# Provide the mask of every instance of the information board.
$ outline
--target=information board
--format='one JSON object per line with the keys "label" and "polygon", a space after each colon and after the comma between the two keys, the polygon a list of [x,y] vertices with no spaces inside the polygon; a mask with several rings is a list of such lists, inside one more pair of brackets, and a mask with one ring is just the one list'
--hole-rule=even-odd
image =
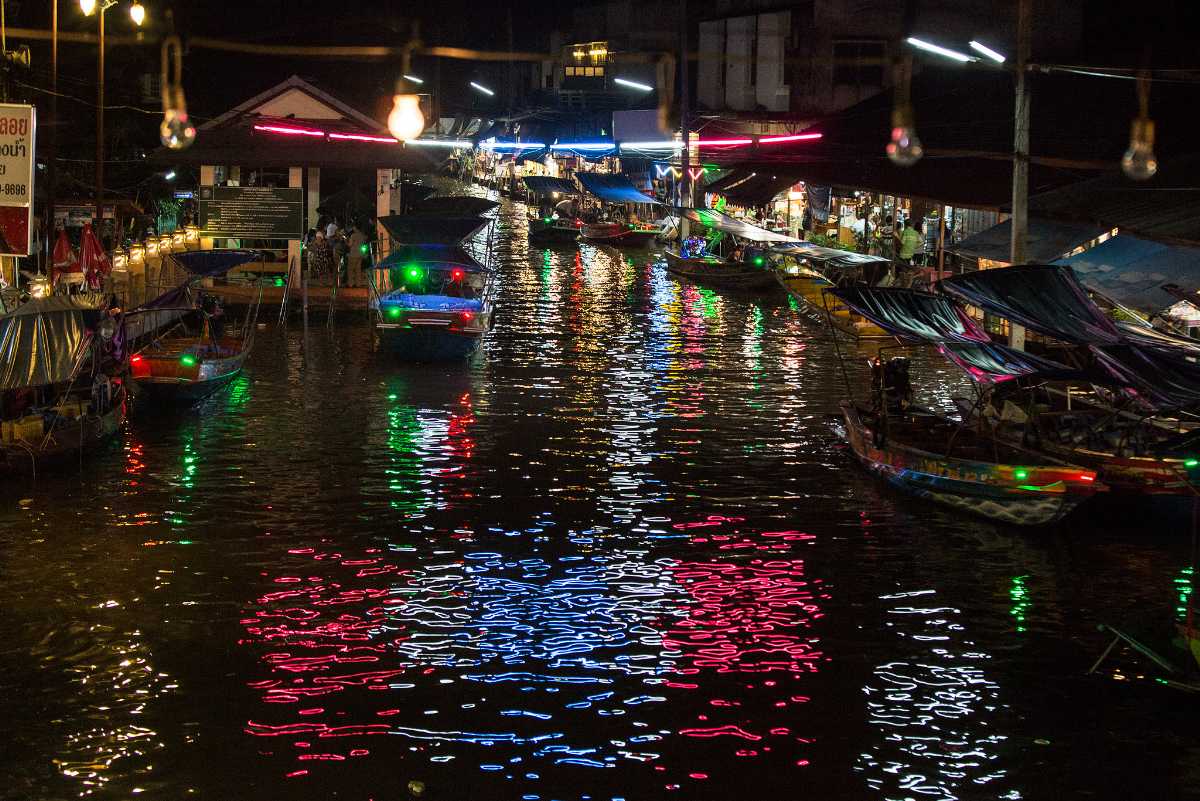
{"label": "information board", "polygon": [[33,163],[35,146],[36,114],[33,106],[20,104],[0,104],[0,255],[28,256],[32,250]]}
{"label": "information board", "polygon": [[304,201],[302,188],[240,187],[223,187],[201,186],[198,190],[198,218],[202,236],[220,238],[275,239],[281,240],[302,238]]}

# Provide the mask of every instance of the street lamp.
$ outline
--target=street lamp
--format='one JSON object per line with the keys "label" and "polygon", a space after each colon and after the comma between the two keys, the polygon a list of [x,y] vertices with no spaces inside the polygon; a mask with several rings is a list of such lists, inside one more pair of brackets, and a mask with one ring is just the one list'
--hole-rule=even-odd
{"label": "street lamp", "polygon": [[130,16],[135,25],[139,27],[143,25],[146,16],[146,12],[143,5],[135,0],[130,7]]}

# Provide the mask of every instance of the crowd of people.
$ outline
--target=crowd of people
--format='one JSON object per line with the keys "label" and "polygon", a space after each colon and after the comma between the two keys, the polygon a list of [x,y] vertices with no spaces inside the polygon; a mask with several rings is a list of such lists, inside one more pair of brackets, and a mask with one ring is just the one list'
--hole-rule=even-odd
{"label": "crowd of people", "polygon": [[354,221],[344,228],[336,217],[321,217],[316,228],[309,230],[304,243],[310,280],[318,284],[354,287],[366,286],[364,267],[369,260],[366,247],[369,240],[361,225]]}

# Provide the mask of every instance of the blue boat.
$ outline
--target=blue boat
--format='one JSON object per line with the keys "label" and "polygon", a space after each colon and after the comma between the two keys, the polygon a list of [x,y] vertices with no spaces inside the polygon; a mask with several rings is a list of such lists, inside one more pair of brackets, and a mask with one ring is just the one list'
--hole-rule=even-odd
{"label": "blue boat", "polygon": [[421,244],[399,244],[377,267],[374,274],[372,305],[376,312],[375,325],[380,349],[399,359],[416,362],[464,360],[473,354],[492,324],[495,288],[493,271],[479,262],[463,248],[462,242],[477,233],[488,221],[479,217],[419,219],[390,217],[382,220],[395,241],[401,237],[435,240]]}

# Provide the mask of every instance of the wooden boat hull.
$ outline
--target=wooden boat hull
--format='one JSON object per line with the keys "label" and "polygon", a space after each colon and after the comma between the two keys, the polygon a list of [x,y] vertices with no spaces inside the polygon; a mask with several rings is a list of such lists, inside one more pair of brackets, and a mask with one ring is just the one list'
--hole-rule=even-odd
{"label": "wooden boat hull", "polygon": [[574,245],[579,238],[579,228],[574,226],[564,226],[546,225],[539,222],[530,222],[528,237],[529,244],[540,245]]}
{"label": "wooden boat hull", "polygon": [[475,353],[482,339],[483,332],[460,332],[424,327],[403,327],[379,323],[377,327],[380,350],[400,360],[418,362],[433,362],[465,360]]}
{"label": "wooden boat hull", "polygon": [[627,225],[616,223],[585,225],[581,227],[579,237],[582,241],[598,245],[608,245],[618,247],[646,247],[654,241],[660,232],[656,229],[650,228],[631,228]]}
{"label": "wooden boat hull", "polygon": [[833,326],[835,330],[854,337],[871,338],[886,338],[890,336],[887,332],[852,312],[833,296],[825,296],[824,291],[834,286],[829,280],[812,271],[804,270],[794,273],[776,269],[774,275],[779,284],[805,307],[808,316]]}
{"label": "wooden boat hull", "polygon": [[876,445],[875,432],[867,426],[853,404],[844,401],[841,406],[845,423],[845,434],[852,451],[868,470],[908,494],[951,508],[1013,525],[1030,526],[1046,525],[1060,520],[1103,487],[1092,472],[1070,465],[1055,467],[1028,467],[945,457],[892,441]]}
{"label": "wooden boat hull", "polygon": [[222,344],[233,344],[238,350],[230,355],[217,357],[199,356],[192,365],[181,364],[179,353],[169,351],[160,355],[143,353],[131,360],[131,376],[137,387],[138,395],[159,403],[193,403],[219,391],[239,375],[249,354],[249,348],[243,346],[240,341],[228,340]]}
{"label": "wooden boat hull", "polygon": [[669,272],[695,282],[719,288],[748,291],[763,291],[772,289],[777,285],[772,271],[768,268],[714,259],[685,258],[673,251],[669,250],[665,252]]}
{"label": "wooden boat hull", "polygon": [[30,442],[27,447],[0,442],[0,475],[36,475],[45,469],[64,468],[77,463],[81,457],[106,445],[124,425],[127,415],[127,393],[125,387],[119,384],[109,409],[104,415],[88,415],[66,423],[56,423],[47,440],[45,448],[40,447],[41,443]]}

